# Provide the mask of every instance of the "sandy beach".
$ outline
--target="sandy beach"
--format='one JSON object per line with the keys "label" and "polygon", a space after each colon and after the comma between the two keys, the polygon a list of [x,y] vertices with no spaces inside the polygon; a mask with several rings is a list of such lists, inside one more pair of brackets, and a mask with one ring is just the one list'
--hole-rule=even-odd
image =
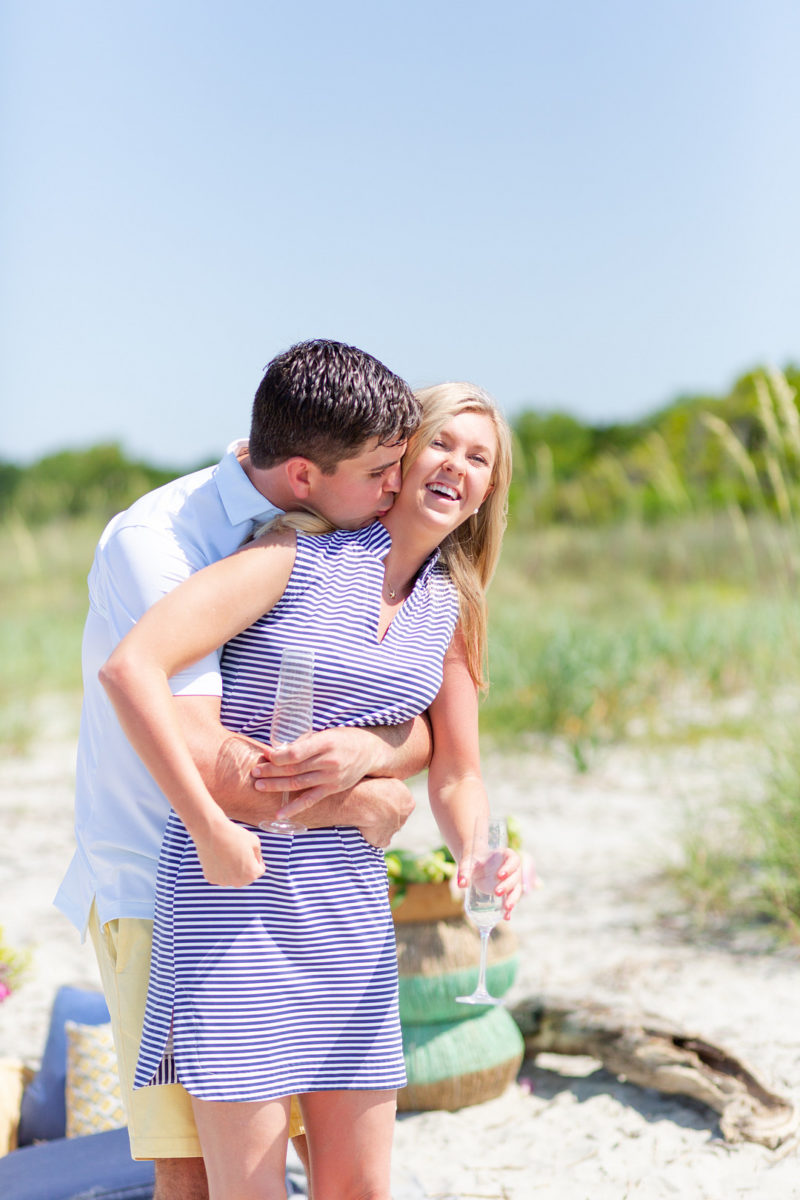
{"label": "sandy beach", "polygon": [[[617,748],[599,755],[588,774],[578,775],[568,758],[551,749],[487,757],[486,776],[495,813],[518,818],[526,848],[534,854],[544,886],[524,899],[512,921],[520,943],[520,968],[509,1003],[537,994],[613,1001],[667,1018],[741,1056],[773,1089],[800,1102],[800,954],[794,949],[770,952],[750,937],[734,944],[692,940],[677,904],[658,877],[663,864],[678,853],[679,830],[688,816],[703,822],[718,809],[732,788],[760,788],[758,759],[747,745],[709,741],[690,749]],[[399,1200],[526,1200],[539,1195],[561,1200],[658,1200],[677,1196],[700,1200],[745,1196],[766,1200],[800,1197],[800,1159],[794,1143],[773,1152],[755,1143],[726,1144],[715,1113],[693,1101],[622,1083],[591,1059],[547,1054],[525,1062],[518,1081],[496,1100],[453,1113],[427,1112],[397,1118],[393,1194]],[[0,760],[0,922],[9,943],[33,950],[32,968],[22,988],[0,1006],[0,1053],[35,1061],[41,1052],[54,990],[60,983],[98,984],[93,954],[50,903],[72,851],[73,718],[56,705],[44,707],[38,727],[49,731],[48,741],[26,756]],[[439,841],[420,785],[417,811],[396,844],[419,850]]]}

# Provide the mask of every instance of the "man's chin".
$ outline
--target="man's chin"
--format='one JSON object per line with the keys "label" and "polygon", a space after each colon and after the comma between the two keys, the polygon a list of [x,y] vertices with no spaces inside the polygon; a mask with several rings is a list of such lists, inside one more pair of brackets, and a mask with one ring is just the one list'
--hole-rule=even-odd
{"label": "man's chin", "polygon": [[368,515],[358,520],[345,521],[340,519],[337,523],[338,527],[352,531],[365,528],[386,516],[391,510],[392,505],[388,507]]}
{"label": "man's chin", "polygon": [[368,516],[358,520],[349,520],[339,519],[336,523],[337,528],[349,531],[354,531],[366,528],[373,523],[377,518],[374,516]]}

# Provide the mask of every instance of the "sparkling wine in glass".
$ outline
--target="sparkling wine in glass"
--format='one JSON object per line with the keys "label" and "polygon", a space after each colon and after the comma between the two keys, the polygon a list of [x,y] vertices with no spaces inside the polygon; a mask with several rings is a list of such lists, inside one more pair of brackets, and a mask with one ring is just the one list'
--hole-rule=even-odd
{"label": "sparkling wine in glass", "polygon": [[[314,650],[304,647],[287,647],[282,652],[281,663],[271,726],[270,741],[273,747],[283,746],[294,741],[313,730],[313,678]],[[277,817],[273,820],[259,823],[259,828],[271,832],[289,834],[305,831],[306,826],[293,819]],[[290,793],[283,792],[281,803],[286,803]]]}
{"label": "sparkling wine in glass", "polygon": [[488,940],[492,930],[503,916],[503,897],[496,895],[497,873],[504,860],[504,850],[507,845],[507,830],[505,820],[479,818],[476,823],[470,858],[471,862],[468,887],[465,897],[465,912],[471,922],[477,927],[481,938],[479,977],[475,991],[471,995],[455,997],[458,1002],[480,1005],[501,1005],[502,1000],[491,995],[486,987],[486,975]]}

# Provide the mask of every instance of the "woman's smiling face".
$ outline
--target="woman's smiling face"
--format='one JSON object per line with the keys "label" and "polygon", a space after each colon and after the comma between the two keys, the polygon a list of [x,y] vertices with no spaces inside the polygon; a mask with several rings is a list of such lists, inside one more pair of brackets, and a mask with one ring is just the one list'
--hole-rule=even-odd
{"label": "woman's smiling face", "polygon": [[493,421],[486,414],[476,411],[465,411],[450,419],[432,438],[405,473],[401,491],[395,503],[397,514],[421,516],[440,533],[439,541],[464,521],[479,507],[490,491],[497,450],[497,442]]}

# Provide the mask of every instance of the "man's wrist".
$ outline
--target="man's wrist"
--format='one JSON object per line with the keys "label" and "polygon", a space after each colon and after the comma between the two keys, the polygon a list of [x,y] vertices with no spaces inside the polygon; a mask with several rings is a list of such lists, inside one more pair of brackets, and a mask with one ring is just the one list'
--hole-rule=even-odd
{"label": "man's wrist", "polygon": [[222,799],[218,802],[221,809],[230,819],[257,827],[260,822],[276,819],[281,803],[281,796],[258,792],[253,789],[251,797],[243,794]]}
{"label": "man's wrist", "polygon": [[398,754],[397,735],[393,727],[377,727],[366,729],[362,732],[370,735],[370,756],[371,762],[370,769],[363,778],[371,776],[386,777],[394,774]]}

